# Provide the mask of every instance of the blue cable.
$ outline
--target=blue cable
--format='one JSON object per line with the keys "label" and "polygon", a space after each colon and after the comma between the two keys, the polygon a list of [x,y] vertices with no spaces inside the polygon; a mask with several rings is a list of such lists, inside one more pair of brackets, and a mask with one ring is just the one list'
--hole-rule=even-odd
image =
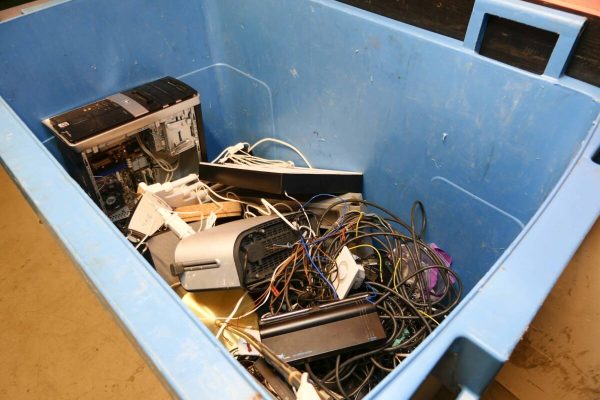
{"label": "blue cable", "polygon": [[[345,201],[344,208],[341,221],[335,229],[328,234],[316,240],[315,243],[318,243],[323,241],[330,237],[338,231],[340,230],[345,221],[345,217],[348,211],[348,201]],[[305,206],[307,205],[317,198],[322,197],[330,197],[339,199],[341,202],[345,200],[340,197],[335,195],[329,194],[318,194],[313,196],[301,206],[304,211]]]}
{"label": "blue cable", "polygon": [[336,196],[331,194],[327,194],[323,193],[325,194],[319,194],[315,195],[305,202],[302,206],[303,208],[317,198],[322,197],[330,197],[337,198],[341,200],[343,200],[338,196]]}
{"label": "blue cable", "polygon": [[378,294],[373,288],[373,287],[366,282],[365,281],[365,286],[373,293],[372,295],[367,297],[367,301],[373,303],[373,301],[378,295]]}
{"label": "blue cable", "polygon": [[309,259],[313,267],[318,273],[325,282],[329,285],[333,292],[335,300],[339,299],[337,292],[335,288],[330,281],[326,278],[322,272],[318,267],[312,258],[309,253],[309,249],[304,237],[300,236],[300,241],[304,248],[306,253],[307,258]]}

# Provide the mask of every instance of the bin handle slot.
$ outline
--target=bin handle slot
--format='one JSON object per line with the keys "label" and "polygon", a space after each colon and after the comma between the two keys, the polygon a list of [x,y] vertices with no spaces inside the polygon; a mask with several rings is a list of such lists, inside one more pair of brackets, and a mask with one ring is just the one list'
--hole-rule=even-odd
{"label": "bin handle slot", "polygon": [[474,5],[464,41],[463,46],[475,52],[479,51],[486,27],[488,15],[493,15],[548,31],[557,33],[559,37],[549,59],[543,74],[545,76],[558,79],[564,72],[578,38],[586,21],[585,17],[580,16],[553,9],[519,0],[477,0]]}

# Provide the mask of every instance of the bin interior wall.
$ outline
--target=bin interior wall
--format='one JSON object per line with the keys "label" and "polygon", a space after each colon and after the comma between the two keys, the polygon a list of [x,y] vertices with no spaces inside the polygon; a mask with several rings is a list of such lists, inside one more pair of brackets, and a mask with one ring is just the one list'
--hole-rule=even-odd
{"label": "bin interior wall", "polygon": [[[279,137],[299,147],[317,167],[365,171],[365,196],[408,218],[412,200],[422,200],[429,214],[428,237],[452,254],[467,291],[484,275],[527,223],[557,182],[589,132],[600,108],[592,98],[574,89],[479,56],[462,48],[461,42],[380,17],[331,1],[225,0],[144,2],[140,0],[99,2],[75,0],[0,25],[0,93],[36,135],[59,158],[55,142],[39,121],[49,116],[165,75],[177,76],[201,92],[209,158],[215,155],[224,147],[238,141],[252,142],[264,136]],[[264,154],[297,160],[293,154],[266,145]]]}

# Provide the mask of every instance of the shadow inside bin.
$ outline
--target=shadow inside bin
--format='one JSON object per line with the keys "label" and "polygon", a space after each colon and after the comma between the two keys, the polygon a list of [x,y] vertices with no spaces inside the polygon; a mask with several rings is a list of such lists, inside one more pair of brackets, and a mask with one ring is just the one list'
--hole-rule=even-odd
{"label": "shadow inside bin", "polygon": [[454,340],[428,375],[415,392],[411,398],[419,400],[432,399],[456,399],[463,389],[473,393],[483,393],[487,386],[481,382],[488,382],[488,379],[481,380],[480,376],[495,376],[500,369],[503,363],[494,357],[468,338],[461,337]]}
{"label": "shadow inside bin", "polygon": [[247,73],[225,63],[215,63],[176,77],[197,89],[201,95],[202,113],[208,156],[210,161],[226,147],[238,142],[255,142],[266,136],[277,136],[274,124],[274,117],[271,90],[267,84]]}

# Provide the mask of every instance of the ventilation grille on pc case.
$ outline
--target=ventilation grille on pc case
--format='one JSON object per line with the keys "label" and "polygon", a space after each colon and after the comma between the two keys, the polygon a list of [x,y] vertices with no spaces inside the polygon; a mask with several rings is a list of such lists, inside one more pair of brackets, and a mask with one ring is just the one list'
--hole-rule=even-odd
{"label": "ventilation grille on pc case", "polygon": [[297,234],[291,229],[281,220],[273,220],[260,225],[246,233],[245,237],[240,241],[240,259],[244,268],[244,285],[251,285],[270,277],[277,266],[287,258],[291,253],[291,245],[298,240]]}

